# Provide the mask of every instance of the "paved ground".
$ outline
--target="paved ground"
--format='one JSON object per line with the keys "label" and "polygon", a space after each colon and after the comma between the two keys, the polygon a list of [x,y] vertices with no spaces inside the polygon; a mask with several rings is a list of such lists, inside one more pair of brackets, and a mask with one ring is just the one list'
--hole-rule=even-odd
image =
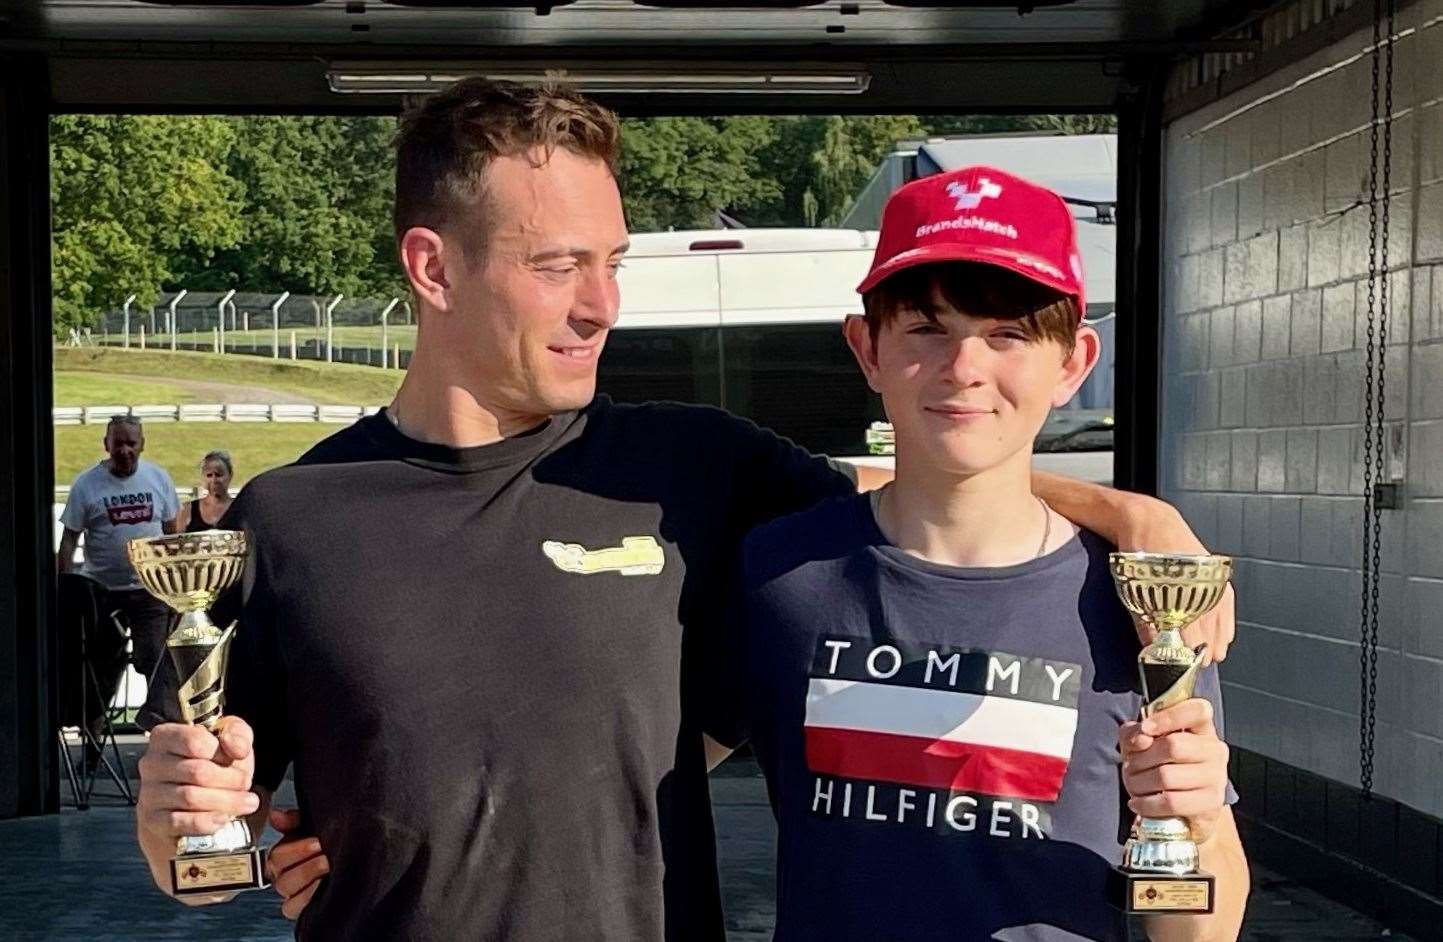
{"label": "paved ground", "polygon": [[[68,811],[57,816],[0,822],[0,941],[17,942],[36,940],[159,940],[216,939],[275,942],[290,938],[290,924],[280,917],[276,898],[268,891],[255,892],[224,906],[189,910],[160,895],[150,884],[134,840],[131,810],[117,799],[100,794],[115,788],[98,787],[94,806],[87,812]],[[723,769],[715,783],[720,852],[731,942],[763,942],[769,938],[774,913],[771,869],[772,823],[761,782],[751,765]],[[1244,939],[1250,942],[1358,942],[1379,938],[1408,942],[1406,937],[1390,933],[1361,915],[1268,873],[1255,871],[1255,885]]]}

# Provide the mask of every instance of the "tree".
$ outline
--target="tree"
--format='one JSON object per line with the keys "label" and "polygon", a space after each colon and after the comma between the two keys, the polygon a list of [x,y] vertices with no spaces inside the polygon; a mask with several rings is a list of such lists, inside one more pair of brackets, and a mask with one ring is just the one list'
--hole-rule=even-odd
{"label": "tree", "polygon": [[788,116],[765,119],[771,123],[771,138],[758,149],[758,166],[777,183],[774,195],[734,205],[735,214],[750,226],[782,226],[815,225],[815,214],[808,215],[807,192],[814,182],[815,169],[811,156],[821,144],[826,127],[826,118],[818,116]]}
{"label": "tree", "polygon": [[351,295],[394,292],[401,278],[394,257],[389,212],[394,190],[393,159],[389,141],[396,127],[393,118],[283,117],[225,118],[236,137],[227,169],[243,189],[245,199],[244,238],[214,260],[196,258],[194,267],[182,272],[187,285],[213,289],[235,287],[312,294],[339,292]]}
{"label": "tree", "polygon": [[828,117],[821,145],[812,155],[815,172],[813,190],[821,225],[834,226],[841,220],[859,193],[877,170],[883,158],[894,150],[899,141],[921,137],[927,133],[916,116],[892,116],[850,117]]}
{"label": "tree", "polygon": [[735,212],[737,207],[778,198],[782,189],[761,163],[760,154],[774,138],[773,119],[754,116],[719,118],[684,117],[630,120],[623,124],[624,145],[620,171],[629,227],[635,231],[657,231],[672,228],[708,228],[713,226],[716,210]]}
{"label": "tree", "polygon": [[118,306],[133,292],[141,306],[149,305],[178,270],[209,262],[218,250],[237,244],[242,232],[237,214],[240,190],[224,171],[226,158],[235,140],[233,130],[223,122],[201,117],[68,115],[55,118],[51,130],[52,239],[55,331],[61,337],[69,328],[92,326],[104,310]]}
{"label": "tree", "polygon": [[[733,157],[749,185],[728,190],[729,199],[716,204],[751,226],[831,225],[841,218],[853,198],[899,141],[926,134],[920,120],[911,116],[800,116],[727,119],[731,131],[747,135]],[[696,131],[694,126],[680,122],[703,119],[666,119],[664,130],[678,135],[666,160],[657,161],[658,135],[653,129],[661,122],[626,122],[628,155],[622,173],[630,196],[637,180],[655,172],[659,163],[671,172],[685,173]],[[668,192],[681,197],[662,201],[629,201],[631,224],[638,229],[697,224],[698,217],[710,217],[710,208],[697,214],[681,187],[670,187]],[[713,173],[713,167],[693,167],[702,174]],[[647,127],[645,132],[633,135],[632,126]]]}

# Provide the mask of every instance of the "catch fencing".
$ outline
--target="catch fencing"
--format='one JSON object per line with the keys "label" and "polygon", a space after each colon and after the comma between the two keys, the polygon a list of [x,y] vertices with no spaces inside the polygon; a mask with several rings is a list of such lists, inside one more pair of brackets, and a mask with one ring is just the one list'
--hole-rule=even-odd
{"label": "catch fencing", "polygon": [[139,349],[182,350],[264,356],[279,359],[353,363],[386,368],[405,368],[409,363],[415,335],[415,317],[409,301],[402,298],[349,298],[344,295],[294,295],[287,292],[212,292],[183,290],[162,293],[152,306],[136,306],[133,296],[120,306],[104,311],[93,327],[72,332],[70,342]]}

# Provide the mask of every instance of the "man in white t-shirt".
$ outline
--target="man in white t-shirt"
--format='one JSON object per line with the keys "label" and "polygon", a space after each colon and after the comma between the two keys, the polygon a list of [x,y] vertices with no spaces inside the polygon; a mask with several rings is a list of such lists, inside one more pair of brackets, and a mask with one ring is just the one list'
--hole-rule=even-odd
{"label": "man in white t-shirt", "polygon": [[[64,529],[56,564],[60,573],[71,571],[79,537],[84,534],[84,562],[80,571],[103,586],[102,616],[118,610],[131,628],[135,670],[151,679],[163,653],[170,620],[170,609],[142,587],[125,551],[128,540],[176,532],[179,504],[175,485],[166,470],[140,457],[145,445],[141,421],[124,414],[110,418],[103,443],[109,457],[81,473],[75,480],[60,519]],[[124,665],[117,638],[98,631],[88,657],[97,669],[101,703],[94,705],[90,725],[98,740],[101,707],[112,698]],[[106,650],[105,640],[117,641],[116,648]]]}

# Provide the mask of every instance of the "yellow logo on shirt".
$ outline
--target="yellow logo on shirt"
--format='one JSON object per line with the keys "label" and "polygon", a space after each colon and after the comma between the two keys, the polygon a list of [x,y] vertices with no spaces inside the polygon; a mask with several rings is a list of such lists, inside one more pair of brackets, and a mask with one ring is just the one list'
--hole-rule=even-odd
{"label": "yellow logo on shirt", "polygon": [[664,551],[652,536],[631,536],[623,538],[620,546],[590,550],[579,544],[547,540],[541,544],[542,552],[563,572],[586,575],[602,572],[617,572],[624,576],[655,575],[662,572],[665,562]]}

